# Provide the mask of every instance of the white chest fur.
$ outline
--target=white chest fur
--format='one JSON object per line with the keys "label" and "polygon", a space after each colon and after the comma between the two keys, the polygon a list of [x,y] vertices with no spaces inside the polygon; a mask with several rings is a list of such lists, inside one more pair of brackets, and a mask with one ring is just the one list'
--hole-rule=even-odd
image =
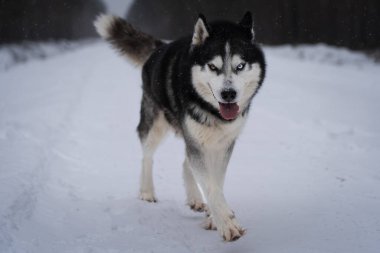
{"label": "white chest fur", "polygon": [[229,123],[225,123],[221,122],[220,123],[209,126],[199,123],[190,117],[188,115],[185,120],[186,131],[197,144],[201,147],[207,149],[211,148],[212,149],[221,150],[229,147],[232,142],[237,138],[243,127],[246,120],[245,118],[240,117],[233,122]]}

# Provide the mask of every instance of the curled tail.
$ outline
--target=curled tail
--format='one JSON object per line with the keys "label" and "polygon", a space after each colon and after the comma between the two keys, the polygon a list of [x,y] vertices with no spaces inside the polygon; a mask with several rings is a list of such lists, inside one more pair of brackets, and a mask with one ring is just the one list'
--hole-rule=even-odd
{"label": "curled tail", "polygon": [[124,56],[125,56],[137,65],[142,66],[154,50],[161,45],[164,44],[162,41],[156,39],[149,35],[137,30],[133,28],[131,24],[127,23],[124,19],[110,15],[101,14],[94,22],[94,25],[99,35],[106,40]]}

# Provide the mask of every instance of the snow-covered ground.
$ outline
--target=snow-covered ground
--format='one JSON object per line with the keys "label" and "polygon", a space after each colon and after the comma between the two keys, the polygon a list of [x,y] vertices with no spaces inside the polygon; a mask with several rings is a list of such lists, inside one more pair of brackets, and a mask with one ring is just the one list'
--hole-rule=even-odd
{"label": "snow-covered ground", "polygon": [[37,42],[26,42],[19,44],[10,44],[0,45],[0,71],[2,72],[18,64],[27,62],[27,61],[35,59],[43,59],[57,55],[62,53],[68,51],[81,47],[82,45],[90,43],[94,39],[89,39],[77,42],[73,41],[61,41],[43,42],[45,43]]}
{"label": "snow-covered ground", "polygon": [[[154,169],[156,189],[159,200],[156,204],[145,203],[137,199],[141,152],[135,129],[138,122],[141,83],[139,70],[129,65],[101,41],[71,52],[45,59],[32,60],[0,72],[0,253],[62,253],[174,252],[179,253],[195,252],[316,253],[375,253],[380,251],[380,67],[362,58],[354,64],[343,64],[323,59],[320,55],[334,50],[321,47],[305,49],[308,53],[300,59],[300,51],[287,48],[266,48],[268,75],[263,87],[254,101],[249,120],[238,142],[229,166],[225,190],[227,199],[248,234],[235,243],[224,243],[216,232],[202,230],[203,214],[193,213],[186,205],[181,173],[185,147],[181,140],[170,136],[157,152]],[[343,63],[356,57],[345,51],[340,57]]]}

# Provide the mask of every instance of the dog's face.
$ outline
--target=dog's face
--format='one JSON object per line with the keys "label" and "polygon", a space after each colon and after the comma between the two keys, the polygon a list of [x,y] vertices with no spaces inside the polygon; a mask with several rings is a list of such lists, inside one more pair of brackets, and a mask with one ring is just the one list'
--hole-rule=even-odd
{"label": "dog's face", "polygon": [[264,71],[265,65],[263,55],[261,51],[253,42],[254,38],[251,13],[247,13],[241,21],[237,24],[225,22],[214,23],[210,26],[207,25],[204,17],[200,16],[195,26],[192,42],[192,51],[194,62],[191,70],[192,74],[192,83],[199,96],[214,107],[219,110],[220,115],[226,120],[233,120],[248,107],[252,98],[259,88],[264,77]]}

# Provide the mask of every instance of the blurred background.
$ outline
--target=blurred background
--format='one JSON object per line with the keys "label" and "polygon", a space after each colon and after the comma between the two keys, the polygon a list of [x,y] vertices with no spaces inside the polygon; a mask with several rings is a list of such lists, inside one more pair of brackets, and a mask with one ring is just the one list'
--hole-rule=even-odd
{"label": "blurred background", "polygon": [[96,36],[92,24],[94,17],[101,12],[108,12],[124,17],[137,27],[159,38],[171,40],[190,33],[198,13],[203,13],[210,21],[220,19],[239,20],[245,11],[251,10],[254,16],[257,39],[261,43],[269,45],[323,43],[358,50],[370,50],[377,49],[380,45],[380,0],[317,0],[313,1],[295,0],[284,1],[280,0],[269,0],[265,1],[255,0],[220,0],[216,1],[188,0],[68,0],[61,1],[40,0],[0,0],[0,44],[30,41],[61,40],[59,39],[74,40]]}

